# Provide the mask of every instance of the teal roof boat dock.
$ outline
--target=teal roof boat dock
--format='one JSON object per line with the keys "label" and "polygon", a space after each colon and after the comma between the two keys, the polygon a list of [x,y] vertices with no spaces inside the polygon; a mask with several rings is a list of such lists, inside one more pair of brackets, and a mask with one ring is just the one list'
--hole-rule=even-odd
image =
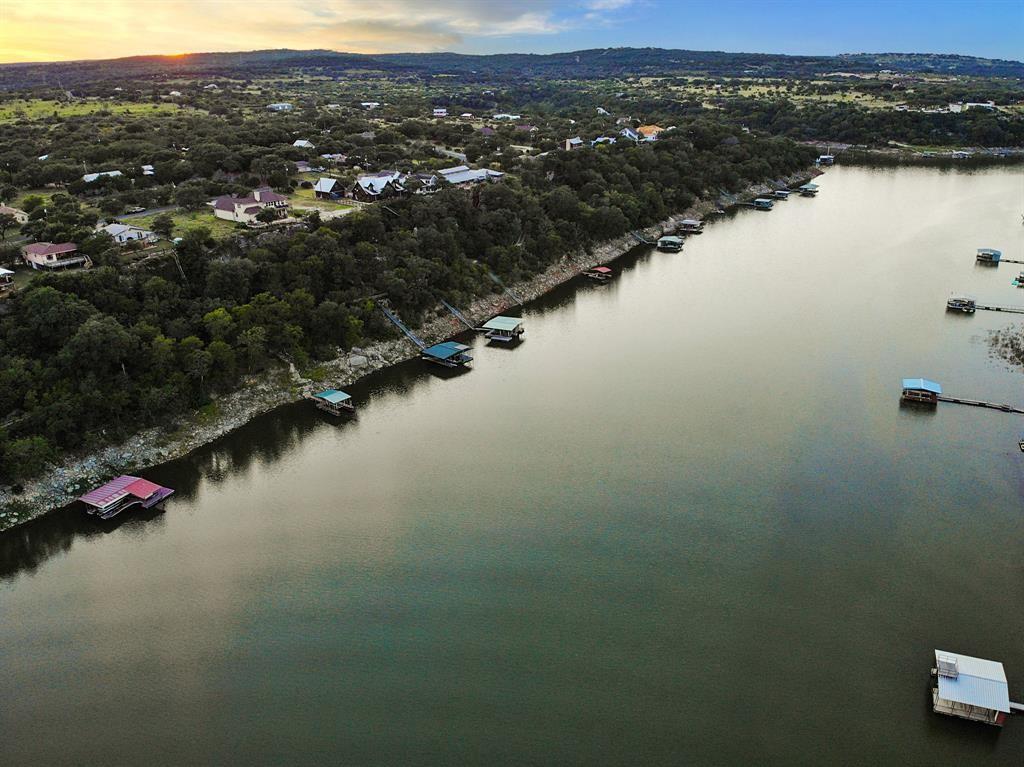
{"label": "teal roof boat dock", "polygon": [[522,318],[502,316],[498,316],[493,318],[484,324],[481,329],[485,331],[485,335],[489,340],[506,343],[510,343],[520,339],[525,332]]}
{"label": "teal roof boat dock", "polygon": [[334,389],[327,389],[309,397],[318,408],[333,415],[341,415],[345,413],[351,413],[355,410],[352,401],[351,395],[343,391]]}
{"label": "teal roof boat dock", "polygon": [[422,349],[421,354],[422,359],[450,368],[465,367],[472,361],[472,357],[466,353],[471,347],[452,341],[447,341]]}
{"label": "teal roof boat dock", "polygon": [[799,187],[798,190],[801,196],[812,197],[816,195],[819,189],[818,185],[813,183],[808,183]]}

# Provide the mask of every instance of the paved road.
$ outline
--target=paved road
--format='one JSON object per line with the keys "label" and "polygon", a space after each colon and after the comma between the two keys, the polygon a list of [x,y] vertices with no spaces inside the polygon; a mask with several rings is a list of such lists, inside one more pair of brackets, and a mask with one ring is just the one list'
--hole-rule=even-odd
{"label": "paved road", "polygon": [[140,213],[128,214],[124,214],[114,217],[120,220],[128,220],[141,217],[159,214],[167,212],[173,212],[178,210],[178,206],[173,206],[169,206],[150,208]]}

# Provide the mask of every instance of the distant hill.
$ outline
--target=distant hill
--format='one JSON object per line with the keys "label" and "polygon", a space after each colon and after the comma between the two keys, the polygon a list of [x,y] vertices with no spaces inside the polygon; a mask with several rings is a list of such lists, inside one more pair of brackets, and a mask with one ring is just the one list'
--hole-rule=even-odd
{"label": "distant hill", "polygon": [[466,55],[450,53],[418,53],[363,55],[321,50],[272,50],[232,53],[202,53],[176,57],[148,56],[92,61],[0,65],[0,91],[59,85],[66,88],[128,80],[162,80],[173,77],[246,79],[298,72],[334,75],[368,70],[418,76],[455,75],[473,79],[533,76],[585,79],[634,75],[664,75],[747,76],[808,78],[831,72],[870,73],[886,69],[903,72],[1024,78],[1024,62],[940,54],[863,53],[832,56],[806,56],[642,48],[608,48],[542,55],[529,54]]}

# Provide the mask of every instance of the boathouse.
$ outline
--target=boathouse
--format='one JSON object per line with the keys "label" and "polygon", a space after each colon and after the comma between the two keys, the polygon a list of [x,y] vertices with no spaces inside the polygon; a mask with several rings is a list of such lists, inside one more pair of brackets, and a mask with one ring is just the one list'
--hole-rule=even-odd
{"label": "boathouse", "polygon": [[485,323],[482,327],[485,331],[485,335],[489,340],[510,343],[520,339],[525,331],[523,327],[523,320],[519,318],[503,316],[497,316]]}
{"label": "boathouse", "polygon": [[932,672],[936,679],[936,686],[932,688],[933,711],[1002,727],[1011,710],[1006,677],[1002,663],[936,649],[935,654],[935,667]]}
{"label": "boathouse", "polygon": [[755,209],[767,211],[773,209],[773,201],[768,198],[756,198],[752,203],[752,205]]}
{"label": "boathouse", "polygon": [[79,499],[88,506],[87,512],[102,519],[110,519],[131,506],[138,505],[146,509],[153,507],[173,494],[174,490],[134,476],[123,475],[83,495]]}
{"label": "boathouse", "polygon": [[668,235],[659,238],[657,242],[657,249],[662,251],[673,252],[677,252],[681,250],[683,246],[683,241],[681,237]]}
{"label": "boathouse", "polygon": [[947,310],[960,311],[965,313],[972,314],[976,311],[976,299],[972,297],[960,294],[954,294],[946,301]]}
{"label": "boathouse", "polygon": [[320,409],[333,415],[340,415],[354,412],[354,404],[353,406],[351,395],[343,391],[334,389],[328,389],[311,396],[315,405]]}
{"label": "boathouse", "polygon": [[472,361],[472,357],[465,353],[471,347],[452,341],[447,341],[422,349],[421,358],[425,360],[451,368],[464,367]]}
{"label": "boathouse", "polygon": [[704,222],[696,219],[684,219],[678,223],[678,231],[688,234],[700,234],[703,230]]}
{"label": "boathouse", "polygon": [[1000,262],[1002,255],[1001,251],[990,248],[978,248],[976,256],[976,261],[980,263],[997,264]]}
{"label": "boathouse", "polygon": [[938,403],[938,397],[942,392],[941,384],[922,378],[903,378],[901,400],[905,402],[929,404],[933,405]]}
{"label": "boathouse", "polygon": [[787,200],[791,192],[788,190],[783,190],[774,190],[772,193],[772,197],[777,200]]}
{"label": "boathouse", "polygon": [[603,266],[598,266],[590,269],[585,272],[585,276],[599,282],[605,282],[612,279],[613,273],[609,267]]}
{"label": "boathouse", "polygon": [[819,188],[817,184],[812,183],[808,183],[799,187],[798,190],[801,196],[810,197],[816,196]]}

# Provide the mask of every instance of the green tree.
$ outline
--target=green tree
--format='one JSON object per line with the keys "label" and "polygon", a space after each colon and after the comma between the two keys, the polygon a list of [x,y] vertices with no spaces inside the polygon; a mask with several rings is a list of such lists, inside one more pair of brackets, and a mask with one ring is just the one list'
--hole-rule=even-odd
{"label": "green tree", "polygon": [[171,238],[174,227],[174,218],[168,213],[163,213],[154,218],[152,225],[152,230],[156,233],[166,238]]}
{"label": "green tree", "polygon": [[8,231],[13,228],[18,228],[19,225],[17,220],[12,214],[4,213],[0,213],[0,239],[5,239]]}

